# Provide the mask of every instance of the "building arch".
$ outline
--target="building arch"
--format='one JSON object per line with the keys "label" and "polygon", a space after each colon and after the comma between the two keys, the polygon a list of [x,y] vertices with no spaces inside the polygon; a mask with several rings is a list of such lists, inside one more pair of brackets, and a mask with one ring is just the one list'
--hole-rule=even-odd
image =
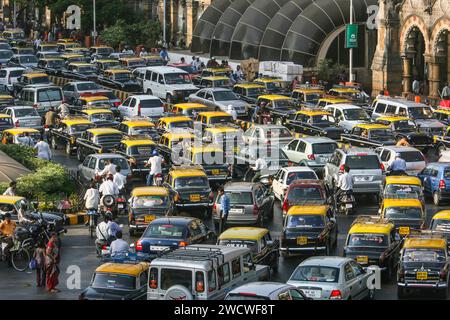
{"label": "building arch", "polygon": [[407,39],[410,34],[414,28],[418,28],[422,34],[424,38],[425,44],[425,55],[431,55],[431,48],[430,37],[427,26],[422,18],[418,16],[414,15],[409,15],[404,21],[400,33],[400,38],[401,52],[403,55],[406,51],[407,43]]}

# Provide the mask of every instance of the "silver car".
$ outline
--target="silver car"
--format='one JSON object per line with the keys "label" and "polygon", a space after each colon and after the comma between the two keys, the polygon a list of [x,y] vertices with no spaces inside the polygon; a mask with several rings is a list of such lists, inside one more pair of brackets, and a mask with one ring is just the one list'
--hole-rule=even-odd
{"label": "silver car", "polygon": [[243,138],[245,143],[249,145],[255,145],[262,146],[271,145],[282,148],[294,139],[294,137],[290,131],[285,127],[281,125],[269,124],[265,125],[261,124],[255,124],[243,133]]}
{"label": "silver car", "polygon": [[369,289],[368,284],[371,279],[372,273],[366,271],[357,263],[352,259],[343,257],[325,256],[318,256],[309,258],[300,263],[294,271],[287,282],[287,284],[295,286],[303,292],[306,296],[315,300],[358,300],[367,298],[372,300],[374,293],[374,289]]}
{"label": "silver car", "polygon": [[271,282],[254,282],[246,284],[234,289],[228,293],[224,300],[311,300],[311,298],[306,297],[302,291],[298,289],[294,286],[283,283]]}
{"label": "silver car", "polygon": [[384,166],[381,161],[379,155],[371,149],[365,148],[351,148],[343,150],[341,149],[336,149],[326,165],[324,171],[324,179],[330,188],[337,185],[338,180],[344,165],[348,165],[350,168],[350,173],[353,178],[353,193],[367,194],[372,193],[379,196],[380,188],[385,179],[385,175]]}
{"label": "silver car", "polygon": [[237,115],[239,117],[247,116],[248,112],[248,103],[239,99],[230,89],[220,88],[205,88],[189,96],[189,102],[200,103],[207,106],[211,109],[218,111],[223,111],[228,112],[233,108]]}
{"label": "silver car", "polygon": [[42,118],[41,117],[36,109],[30,106],[14,106],[5,108],[2,112],[6,114],[11,116],[13,122],[16,127],[22,127],[31,128],[39,130],[42,130],[43,128]]}
{"label": "silver car", "polygon": [[[273,209],[274,199],[268,188],[261,183],[243,182],[230,182],[224,185],[224,191],[230,199],[230,210],[228,215],[227,224],[236,225],[256,225],[262,227],[265,218],[273,217]],[[220,203],[221,197],[217,195],[213,209],[213,221],[217,226],[219,222],[219,213],[221,209]]]}
{"label": "silver car", "polygon": [[132,177],[131,176],[132,173],[128,162],[126,158],[120,155],[115,154],[111,153],[106,153],[102,154],[92,154],[87,156],[84,160],[78,167],[77,175],[80,181],[87,183],[91,181],[96,175],[104,169],[106,160],[110,160],[114,164],[121,167],[121,174]]}

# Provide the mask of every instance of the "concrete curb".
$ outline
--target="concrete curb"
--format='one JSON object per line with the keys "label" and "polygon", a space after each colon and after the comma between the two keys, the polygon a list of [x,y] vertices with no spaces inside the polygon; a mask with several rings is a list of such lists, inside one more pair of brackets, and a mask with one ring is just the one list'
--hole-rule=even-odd
{"label": "concrete curb", "polygon": [[66,214],[67,219],[68,217],[67,224],[70,225],[78,225],[86,223],[88,220],[88,216],[86,212],[78,212],[80,213],[72,214]]}

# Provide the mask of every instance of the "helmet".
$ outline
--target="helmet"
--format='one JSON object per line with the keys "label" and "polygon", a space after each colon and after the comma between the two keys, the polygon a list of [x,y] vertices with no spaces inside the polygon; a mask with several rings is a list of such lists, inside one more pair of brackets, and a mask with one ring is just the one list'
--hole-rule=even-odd
{"label": "helmet", "polygon": [[152,152],[153,157],[154,156],[157,156],[158,154],[158,152],[155,148]]}
{"label": "helmet", "polygon": [[21,200],[20,203],[20,207],[22,208],[26,208],[27,206],[27,202],[25,200]]}
{"label": "helmet", "polygon": [[110,211],[106,211],[108,212],[105,212],[104,217],[105,220],[112,220],[112,213]]}

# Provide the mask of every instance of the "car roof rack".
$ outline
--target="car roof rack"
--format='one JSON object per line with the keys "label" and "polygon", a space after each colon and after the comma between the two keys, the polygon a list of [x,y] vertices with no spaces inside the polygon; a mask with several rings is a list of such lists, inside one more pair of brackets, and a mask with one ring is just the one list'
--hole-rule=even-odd
{"label": "car roof rack", "polygon": [[387,218],[384,218],[377,215],[376,216],[370,215],[359,215],[361,216],[357,216],[350,226],[352,226],[358,223],[371,224],[386,224],[393,223],[391,219]]}
{"label": "car roof rack", "polygon": [[313,89],[324,90],[324,86],[323,85],[315,84],[299,84],[294,88],[297,89]]}
{"label": "car roof rack", "polygon": [[192,169],[204,170],[204,169],[201,165],[195,164],[185,164],[179,165],[173,164],[170,169],[170,171],[175,170],[194,170]]}
{"label": "car roof rack", "polygon": [[222,249],[216,248],[212,248],[192,246],[187,246],[189,247],[184,247],[168,252],[162,254],[161,258],[165,259],[180,260],[205,261],[209,261],[216,267],[224,263],[224,255],[221,250]]}
{"label": "car roof rack", "polygon": [[144,140],[150,139],[151,141],[151,137],[147,134],[137,134],[135,135],[130,135],[124,136],[123,140],[141,140],[146,139]]}
{"label": "car roof rack", "polygon": [[412,238],[419,239],[443,239],[447,239],[445,235],[442,232],[433,230],[412,229],[411,229],[409,235],[406,237],[410,239]]}
{"label": "car roof rack", "polygon": [[151,121],[147,118],[149,117],[141,116],[133,116],[131,117],[130,117],[128,121],[144,121],[149,122]]}

